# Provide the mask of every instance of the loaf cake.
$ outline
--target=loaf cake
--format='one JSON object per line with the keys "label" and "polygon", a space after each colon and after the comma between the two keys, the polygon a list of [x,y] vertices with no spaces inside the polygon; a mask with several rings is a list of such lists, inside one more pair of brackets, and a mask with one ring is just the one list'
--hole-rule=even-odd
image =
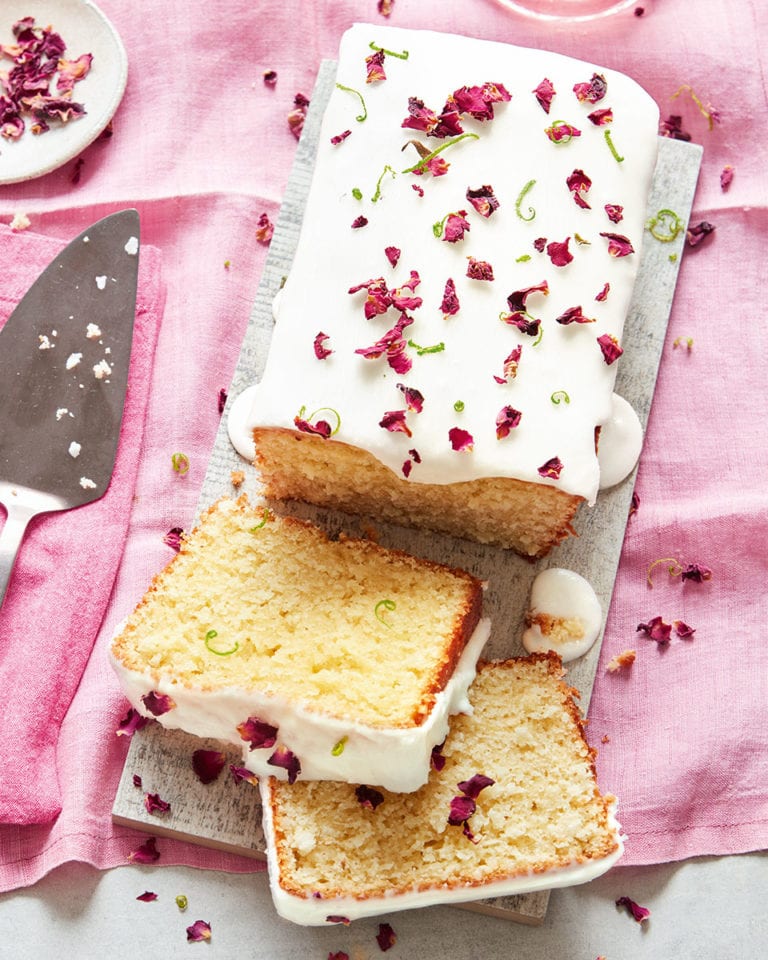
{"label": "loaf cake", "polygon": [[578,504],[594,502],[600,482],[596,446],[600,426],[609,419],[623,328],[640,259],[648,193],[656,162],[658,107],[636,83],[621,73],[552,53],[433,32],[356,24],[342,38],[335,86],[322,118],[315,166],[296,252],[280,297],[267,365],[239,433],[249,438],[268,498],[301,500],[494,544],[537,558],[571,533]]}
{"label": "loaf cake", "polygon": [[154,582],[112,641],[111,658],[129,702],[142,714],[195,735],[228,741],[242,747],[244,765],[259,776],[346,780],[362,780],[397,791],[412,791],[427,781],[432,748],[446,737],[449,715],[466,708],[466,694],[490,626],[481,616],[482,584],[469,574],[381,547],[367,540],[333,539],[303,520],[279,517],[242,497],[221,499],[204,513],[197,528],[182,540],[180,551]]}
{"label": "loaf cake", "polygon": [[623,839],[614,816],[615,798],[600,794],[596,783],[593,752],[587,744],[572,690],[563,683],[560,657],[550,652],[523,659],[481,662],[470,692],[472,711],[452,719],[450,733],[441,750],[436,751],[428,784],[412,794],[397,794],[361,785],[298,781],[292,786],[272,778],[260,779],[271,891],[280,916],[300,924],[319,925],[428,905],[463,902],[585,882],[605,872],[622,855]]}

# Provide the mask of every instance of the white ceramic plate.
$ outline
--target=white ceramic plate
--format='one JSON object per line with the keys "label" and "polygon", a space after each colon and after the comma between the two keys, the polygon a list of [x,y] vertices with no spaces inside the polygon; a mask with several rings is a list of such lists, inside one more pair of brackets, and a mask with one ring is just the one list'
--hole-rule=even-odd
{"label": "white ceramic plate", "polygon": [[[127,78],[127,56],[120,37],[110,22],[91,0],[1,0],[0,5],[0,44],[13,43],[12,24],[26,16],[34,17],[36,26],[51,26],[62,38],[66,46],[64,57],[74,59],[85,53],[92,53],[93,61],[89,74],[75,85],[72,99],[84,105],[86,115],[62,125],[53,120],[47,132],[35,136],[28,130],[16,141],[0,138],[0,184],[9,184],[38,177],[53,171],[78,155],[104,130],[115,113],[124,92]],[[13,64],[10,59],[1,57],[0,70],[6,70]]]}

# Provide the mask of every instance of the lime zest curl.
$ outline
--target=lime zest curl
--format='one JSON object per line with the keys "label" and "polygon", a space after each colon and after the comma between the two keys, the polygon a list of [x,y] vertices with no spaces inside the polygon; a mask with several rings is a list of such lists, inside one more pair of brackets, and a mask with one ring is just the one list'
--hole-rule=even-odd
{"label": "lime zest curl", "polygon": [[237,641],[232,648],[228,650],[220,650],[214,649],[211,645],[211,641],[216,639],[218,636],[218,631],[214,629],[209,629],[205,636],[205,646],[210,652],[218,656],[228,656],[237,652],[240,646]]}
{"label": "lime zest curl", "polygon": [[421,346],[412,340],[408,340],[407,345],[416,350],[418,356],[422,356],[426,354],[433,354],[441,352],[445,349],[445,345],[443,341],[431,346]]}
{"label": "lime zest curl", "polygon": [[298,414],[299,418],[304,419],[311,424],[317,415],[326,411],[332,413],[336,420],[336,426],[331,431],[330,436],[336,435],[340,428],[340,414],[334,408],[326,407],[322,407],[317,409],[305,418],[306,406],[303,404]]}
{"label": "lime zest curl", "polygon": [[364,98],[360,92],[354,88],[342,84],[337,82],[335,86],[339,89],[353,94],[359,98],[362,108],[362,113],[356,116],[355,119],[359,122],[364,122],[367,118],[367,109]]}
{"label": "lime zest curl", "polygon": [[263,528],[272,514],[271,510],[269,508],[265,507],[262,512],[262,519],[258,523],[253,526],[249,528],[249,532],[253,533]]}
{"label": "lime zest curl", "polygon": [[389,173],[393,179],[396,177],[396,173],[392,167],[387,164],[384,168],[378,179],[375,191],[371,199],[375,204],[380,199],[381,195],[381,188],[382,182],[386,174]]}
{"label": "lime zest curl", "polygon": [[377,52],[381,51],[386,55],[395,57],[399,59],[406,60],[409,58],[409,50],[404,50],[400,52],[393,51],[379,46],[372,40],[369,45],[369,48]]}
{"label": "lime zest curl", "polygon": [[604,129],[604,138],[615,160],[619,163],[624,162],[624,157],[619,154],[613,142],[610,129]]}
{"label": "lime zest curl", "polygon": [[708,123],[708,127],[710,131],[714,128],[715,123],[720,119],[718,112],[710,105],[705,105],[702,101],[696,94],[690,85],[686,84],[680,86],[676,92],[672,95],[672,99],[675,99],[684,93],[687,93],[699,111]]}
{"label": "lime zest curl", "polygon": [[190,461],[187,455],[181,452],[175,452],[171,458],[172,469],[181,476],[183,476],[190,471]]}
{"label": "lime zest curl", "polygon": [[524,216],[521,210],[521,206],[524,199],[527,194],[537,182],[535,179],[531,179],[524,185],[515,202],[515,212],[520,219],[526,222],[532,221],[536,217],[536,212],[534,208],[529,206],[528,209],[529,216]]}
{"label": "lime zest curl", "polygon": [[685,229],[685,225],[675,211],[667,208],[663,208],[653,217],[647,223],[647,228],[653,237],[657,240],[664,243],[673,242]]}
{"label": "lime zest curl", "polygon": [[550,399],[553,404],[558,405],[562,402],[566,404],[570,404],[570,398],[568,394],[565,390],[558,390],[551,393]]}
{"label": "lime zest curl", "polygon": [[377,603],[374,609],[374,613],[377,620],[387,627],[391,629],[392,624],[386,621],[381,611],[384,610],[392,612],[396,609],[396,602],[390,599],[384,599]]}

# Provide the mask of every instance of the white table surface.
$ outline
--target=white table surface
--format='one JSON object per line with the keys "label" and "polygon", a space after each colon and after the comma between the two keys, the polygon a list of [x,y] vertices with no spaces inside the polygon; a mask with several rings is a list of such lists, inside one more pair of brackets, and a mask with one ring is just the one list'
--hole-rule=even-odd
{"label": "white table surface", "polygon": [[[390,921],[398,940],[386,956],[390,960],[595,960],[601,955],[606,960],[758,960],[768,957],[768,852],[721,858],[703,858],[661,866],[617,868],[590,884],[554,891],[543,926],[528,927],[454,908],[437,907],[356,921],[348,927],[306,928],[281,920],[274,914],[265,874],[233,875],[176,867],[123,867],[101,873],[83,864],[65,864],[32,887],[0,896],[0,958],[11,960],[54,958],[170,960],[177,957],[263,958],[267,960],[326,960],[330,952],[346,951],[352,960],[367,960],[383,956],[374,938],[381,920]],[[651,910],[651,919],[640,925],[613,901],[625,894]],[[199,918],[212,924],[210,943],[187,943],[185,928]],[[134,899],[146,890],[157,892],[159,900],[147,904]],[[174,901],[183,892],[190,904],[182,914]]]}

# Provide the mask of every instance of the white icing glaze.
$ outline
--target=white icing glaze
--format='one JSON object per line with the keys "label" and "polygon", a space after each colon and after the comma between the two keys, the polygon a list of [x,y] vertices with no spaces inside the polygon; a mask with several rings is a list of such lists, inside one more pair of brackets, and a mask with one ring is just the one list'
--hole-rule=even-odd
{"label": "white icing glaze", "polygon": [[600,489],[607,489],[618,484],[632,472],[638,460],[643,444],[643,431],[635,409],[623,398],[614,392],[612,400],[612,410],[610,419],[601,427],[598,449],[598,460],[600,468]]}
{"label": "white icing glaze", "polygon": [[537,575],[531,589],[528,616],[532,618],[541,615],[555,618],[580,621],[582,636],[562,641],[546,635],[535,622],[524,631],[522,641],[525,648],[529,653],[553,650],[559,654],[565,663],[585,654],[597,639],[602,623],[602,609],[591,585],[575,571],[555,567],[546,569]]}
{"label": "white icing glaze", "polygon": [[[274,748],[253,750],[239,736],[236,727],[252,715],[279,728],[278,742],[288,747],[301,761],[301,779],[335,780],[380,786],[395,792],[411,792],[427,782],[432,748],[443,741],[448,731],[448,716],[472,710],[466,693],[475,676],[477,660],[490,632],[490,621],[482,619],[468,642],[446,687],[437,696],[434,708],[424,724],[404,729],[382,729],[322,714],[305,705],[235,687],[207,691],[191,688],[166,680],[156,680],[150,673],[129,670],[110,652],[110,658],[126,697],[141,714],[151,716],[142,703],[142,697],[152,690],[171,696],[177,706],[155,719],[169,729],[179,728],[198,736],[223,740],[243,748],[243,765],[261,777],[274,776],[285,780],[285,771],[266,763]],[[332,756],[333,747],[345,736],[346,740],[340,756]]]}
{"label": "white icing glaze", "polygon": [[280,886],[270,797],[271,791],[268,779],[259,780],[263,809],[262,823],[265,835],[271,894],[278,914],[285,919],[301,925],[328,925],[327,916],[341,916],[350,920],[403,910],[526,893],[588,882],[608,871],[623,856],[624,838],[615,816],[615,803],[610,809],[609,826],[617,841],[617,849],[607,857],[565,867],[534,873],[529,873],[476,886],[438,887],[421,890],[408,888],[383,897],[356,898],[351,896],[321,899],[311,897],[303,898],[289,893]]}
{"label": "white icing glaze", "polygon": [[235,399],[230,408],[227,419],[228,436],[232,445],[240,456],[251,462],[255,459],[255,448],[251,430],[248,425],[249,413],[252,406],[256,390],[256,385],[252,385],[243,390]]}
{"label": "white icing glaze", "polygon": [[[447,484],[487,476],[512,476],[550,484],[594,502],[600,473],[594,449],[594,427],[609,420],[616,363],[607,366],[595,338],[606,333],[620,340],[643,241],[646,196],[656,162],[658,109],[647,93],[625,75],[555,54],[455,36],[358,23],[342,37],[337,82],[362,92],[369,115],[360,124],[361,103],[353,93],[336,88],[322,120],[316,166],[296,255],[283,291],[269,357],[248,424],[292,428],[302,406],[308,416],[322,407],[339,411],[340,428],[334,439],[365,449],[400,476],[410,448],[420,453],[408,481]],[[464,131],[478,134],[440,153],[451,166],[440,178],[403,172],[420,158],[408,141],[415,138],[434,150],[448,142],[402,127],[411,95],[438,112],[453,89],[490,82],[504,84],[512,101],[494,105],[495,117],[486,123],[462,117]],[[407,281],[413,269],[422,279],[415,292],[423,299],[404,335],[422,347],[445,343],[443,352],[418,356],[413,346],[406,350],[414,365],[406,375],[394,372],[384,359],[365,359],[354,351],[377,342],[399,319],[394,307],[368,321],[363,314],[365,290],[349,296],[349,288],[381,276],[391,290]],[[499,320],[510,294],[538,284],[547,279],[549,295],[531,294],[525,307],[543,323],[541,343]],[[412,437],[379,427],[384,412],[406,409],[400,383],[419,390],[424,396],[423,412],[406,414]],[[408,60],[385,57],[386,81],[367,85],[364,62],[371,40],[392,51],[409,50]],[[463,240],[453,244],[434,237],[433,225],[457,210],[466,210],[471,227]],[[589,80],[595,71],[607,77],[607,97],[596,105],[578,102],[571,88]],[[466,200],[466,190],[490,184],[501,206],[486,220]],[[570,237],[571,264],[558,268],[532,245],[540,236],[559,243]],[[578,168],[592,178],[587,210],[577,207],[565,179]],[[611,139],[624,161],[617,162],[604,138],[604,129],[586,118],[595,108],[612,107]],[[503,440],[496,438],[496,417],[507,404],[522,412],[520,424]],[[553,144],[544,132],[556,119],[572,123],[582,132],[566,144]],[[625,257],[610,257],[603,231],[628,236],[636,253]],[[502,385],[493,380],[516,345],[523,346],[517,377]],[[495,281],[485,282],[465,277],[468,256],[492,263]],[[444,317],[440,307],[447,278],[453,278],[461,307],[455,316]],[[475,440],[472,452],[454,452],[447,436],[452,426],[468,430]],[[557,90],[548,116],[531,92],[546,76]],[[562,325],[555,318],[577,305],[594,323]],[[538,469],[555,456],[564,464],[559,479],[540,477]],[[316,359],[312,342],[322,330],[333,353],[325,360]],[[537,181],[522,200],[521,214],[535,208],[535,217],[527,222],[514,212],[521,191],[529,180]],[[623,205],[623,221],[609,221],[604,204]],[[394,270],[383,251],[390,244],[402,250]],[[552,403],[551,395],[565,390],[570,402]],[[604,302],[594,300],[607,281],[611,288]],[[349,128],[351,135],[336,146],[330,140]],[[350,228],[360,214],[369,220],[362,229]],[[576,232],[589,244],[576,243]]]}

